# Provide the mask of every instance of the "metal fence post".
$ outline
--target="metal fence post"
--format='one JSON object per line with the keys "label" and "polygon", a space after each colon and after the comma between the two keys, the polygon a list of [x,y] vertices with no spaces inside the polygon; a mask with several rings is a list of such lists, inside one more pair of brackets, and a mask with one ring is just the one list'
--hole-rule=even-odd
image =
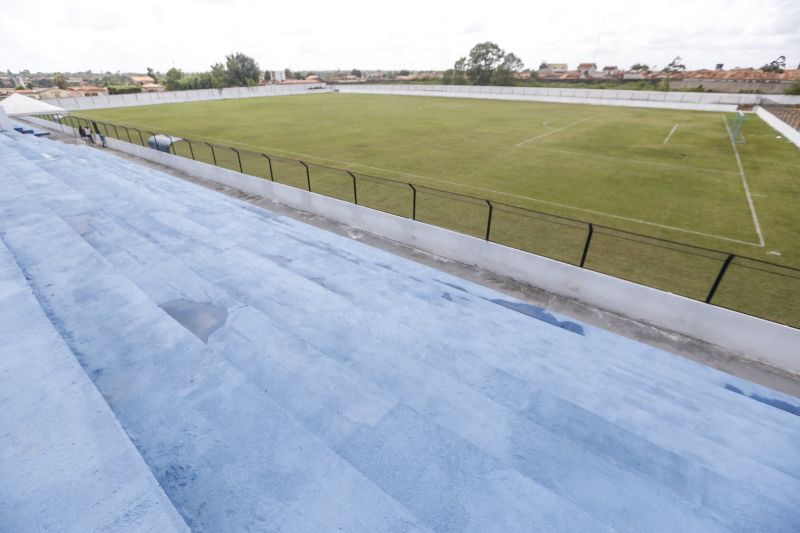
{"label": "metal fence post", "polygon": [[217,166],[217,160],[215,154],[214,146],[211,144],[207,142],[204,144],[206,144],[210,147],[212,155],[214,165]]}
{"label": "metal fence post", "polygon": [[580,267],[584,268],[585,264],[588,254],[593,235],[593,223],[588,224],[589,229],[586,241],[580,263]]}
{"label": "metal fence post", "polygon": [[344,171],[351,176],[352,180],[353,186],[354,204],[358,205],[357,188],[356,181],[357,183],[356,176],[350,171]]}
{"label": "metal fence post", "polygon": [[116,138],[119,140],[121,140],[120,135],[119,137],[118,131],[116,125],[111,124],[114,129]]}
{"label": "metal fence post", "polygon": [[127,128],[129,127],[124,127],[126,132],[126,134],[128,138],[128,142],[132,144],[132,142],[129,129]]}
{"label": "metal fence post", "polygon": [[241,162],[240,152],[236,149],[231,147],[231,151],[232,150],[236,153],[239,166],[240,170],[240,173],[244,173],[243,171],[242,160]]}
{"label": "metal fence post", "polygon": [[271,158],[265,154],[261,155],[266,158],[268,162],[269,174],[271,182],[272,181],[274,181],[274,177],[272,165],[271,160]]}
{"label": "metal fence post", "polygon": [[704,303],[710,303],[716,292],[729,267],[735,256],[734,254],[729,254],[722,266],[707,296]]}
{"label": "metal fence post", "polygon": [[195,156],[194,154],[193,147],[190,140],[188,139],[184,139],[187,143],[189,147],[190,151],[190,154],[193,160],[195,160]]}
{"label": "metal fence post", "polygon": [[311,189],[311,184],[309,168],[307,164],[302,161],[298,161],[299,163],[305,167],[306,174],[307,180],[307,189],[310,193]]}
{"label": "metal fence post", "polygon": [[143,139],[141,132],[142,131],[137,129],[138,134],[141,142],[141,144],[144,148],[146,145],[146,144]]}
{"label": "metal fence post", "polygon": [[408,183],[409,186],[412,190],[412,220],[416,220],[417,195],[417,189],[413,186],[415,185]]}
{"label": "metal fence post", "polygon": [[169,140],[168,153],[172,153],[173,155],[177,155],[177,154],[174,148],[174,142],[171,136],[169,135],[166,136],[170,139]]}
{"label": "metal fence post", "polygon": [[493,204],[489,200],[485,200],[485,201],[489,208],[487,220],[487,224],[485,238],[486,241],[490,241],[490,237],[491,227],[493,212]]}

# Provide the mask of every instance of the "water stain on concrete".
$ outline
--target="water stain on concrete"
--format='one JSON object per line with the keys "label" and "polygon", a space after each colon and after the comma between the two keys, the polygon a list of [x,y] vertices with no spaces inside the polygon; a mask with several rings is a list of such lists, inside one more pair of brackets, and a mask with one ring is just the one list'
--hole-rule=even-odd
{"label": "water stain on concrete", "polygon": [[526,303],[509,301],[501,299],[489,299],[489,301],[515,311],[566,330],[580,335],[584,335],[584,330],[581,324],[567,320],[560,320],[543,308]]}
{"label": "water stain on concrete", "polygon": [[179,323],[207,344],[209,336],[226,322],[228,313],[226,308],[209,302],[199,302],[183,299],[179,299],[164,303],[160,307]]}

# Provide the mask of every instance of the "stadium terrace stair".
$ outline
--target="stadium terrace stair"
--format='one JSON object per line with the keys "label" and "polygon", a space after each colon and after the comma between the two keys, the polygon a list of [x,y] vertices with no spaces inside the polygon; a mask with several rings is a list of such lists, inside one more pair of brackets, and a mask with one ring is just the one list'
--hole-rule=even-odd
{"label": "stadium terrace stair", "polygon": [[[172,503],[193,530],[500,531],[797,531],[800,527],[795,495],[800,492],[800,401],[668,353],[524,303],[462,279],[272,213],[99,150],[13,134],[0,136],[2,235],[10,260],[18,263],[50,322],[27,327],[59,332],[60,353],[72,351],[103,397]],[[202,334],[187,324],[209,324],[208,305],[225,311]],[[176,304],[192,317],[180,323],[169,312]],[[31,370],[14,379],[35,382]],[[20,531],[37,529],[21,521]],[[2,396],[5,408],[15,399]]]}

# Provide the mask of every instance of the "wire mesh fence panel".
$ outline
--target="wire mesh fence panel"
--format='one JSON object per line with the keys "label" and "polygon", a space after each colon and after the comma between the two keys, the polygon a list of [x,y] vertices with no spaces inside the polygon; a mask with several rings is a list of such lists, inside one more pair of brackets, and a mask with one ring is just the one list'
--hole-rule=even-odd
{"label": "wire mesh fence panel", "polygon": [[246,174],[270,180],[269,160],[262,154],[249,151],[240,151],[243,171]]}
{"label": "wire mesh fence panel", "polygon": [[412,191],[408,184],[355,173],[356,178],[357,204],[408,218],[412,218],[412,204],[413,200]]}
{"label": "wire mesh fence panel", "polygon": [[588,227],[586,223],[533,212],[502,204],[493,203],[493,211],[490,232],[490,240],[500,244],[575,265],[579,265],[588,235]]}
{"label": "wire mesh fence panel", "polygon": [[489,212],[489,204],[485,201],[470,197],[420,186],[414,186],[416,190],[416,203],[415,216],[416,220],[476,237],[485,238]]}
{"label": "wire mesh fence panel", "polygon": [[271,156],[274,181],[287,185],[302,189],[308,189],[308,181],[306,173],[306,168],[298,161]]}
{"label": "wire mesh fence panel", "polygon": [[206,143],[197,141],[191,141],[191,149],[194,154],[194,160],[214,165],[216,150],[211,148],[213,147]]}
{"label": "wire mesh fence panel", "polygon": [[192,159],[192,151],[193,147],[190,147],[189,143],[184,140],[176,141],[171,144],[171,151],[176,155],[190,159]]}
{"label": "wire mesh fence panel", "polygon": [[703,301],[708,293],[725,261],[727,254],[707,250],[610,229],[595,227],[586,260],[585,267],[595,271]]}
{"label": "wire mesh fence panel", "polygon": [[716,305],[788,325],[800,329],[800,270],[744,258],[736,257],[727,270],[712,301]]}
{"label": "wire mesh fence panel", "polygon": [[310,173],[312,192],[351,202],[355,201],[353,177],[345,171],[324,166],[312,164],[308,164]]}
{"label": "wire mesh fence panel", "polygon": [[[129,128],[128,131],[132,143],[138,145],[142,146],[147,147],[147,135],[143,132],[135,128]],[[103,127],[101,124],[101,130]]]}
{"label": "wire mesh fence panel", "polygon": [[229,147],[214,145],[215,153],[217,162],[217,166],[238,172],[240,171],[239,160],[236,150]]}

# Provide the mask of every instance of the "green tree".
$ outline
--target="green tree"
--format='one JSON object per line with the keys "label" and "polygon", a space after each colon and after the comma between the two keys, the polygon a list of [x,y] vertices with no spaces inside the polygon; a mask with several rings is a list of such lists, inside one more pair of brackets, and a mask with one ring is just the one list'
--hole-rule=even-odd
{"label": "green tree", "polygon": [[410,75],[410,71],[406,69],[400,69],[402,70],[398,71],[398,75],[405,76],[406,76]]}
{"label": "green tree", "polygon": [[158,79],[156,74],[152,68],[151,67],[147,67],[147,76],[151,77],[154,81],[156,84],[158,81]]}
{"label": "green tree", "polygon": [[525,68],[523,63],[514,53],[507,53],[496,44],[488,41],[476,45],[471,49],[468,56],[459,59],[454,65],[453,69],[446,71],[443,78],[444,83],[460,84],[467,82],[476,85],[487,85],[491,84],[502,85],[513,83],[515,73]]}
{"label": "green tree", "polygon": [[640,63],[636,63],[630,67],[630,70],[636,72],[645,72],[650,70],[648,65],[646,64]]}
{"label": "green tree", "polygon": [[261,72],[260,68],[254,59],[242,53],[237,52],[233,54],[226,56],[226,74],[225,78],[228,86],[249,86],[256,85],[259,80]]}
{"label": "green tree", "polygon": [[466,57],[462,57],[454,63],[454,67],[444,72],[442,80],[443,84],[464,85],[467,83],[466,72],[466,67],[467,61]]}
{"label": "green tree", "polygon": [[269,70],[265,70],[264,75],[264,79],[267,81],[271,81],[271,73]]}
{"label": "green tree", "polygon": [[359,78],[363,77],[362,76],[362,71],[354,68],[354,69],[351,70],[350,74]]}
{"label": "green tree", "polygon": [[491,82],[494,71],[502,61],[505,54],[503,50],[496,44],[492,42],[485,42],[475,45],[470,51],[466,66],[466,73],[467,77],[472,84],[479,85],[487,85]]}
{"label": "green tree", "polygon": [[524,69],[524,63],[513,53],[504,54],[502,61],[495,69],[492,75],[492,85],[511,85],[514,81],[513,74]]}
{"label": "green tree", "polygon": [[61,73],[56,73],[53,77],[53,82],[55,86],[62,90],[67,88],[67,81],[65,76]]}
{"label": "green tree", "polygon": [[662,72],[669,73],[678,73],[682,72],[686,70],[686,66],[682,63],[682,59],[680,56],[676,56],[667,66],[662,69]]}
{"label": "green tree", "polygon": [[173,67],[167,71],[165,78],[165,84],[166,90],[170,91],[181,90],[181,80],[184,76],[183,72],[179,69]]}
{"label": "green tree", "polygon": [[211,66],[210,79],[212,88],[221,89],[226,87],[227,74],[225,67],[222,63],[216,63]]}
{"label": "green tree", "polygon": [[286,80],[293,79],[293,73],[290,69],[286,68],[284,72],[285,78]]}
{"label": "green tree", "polygon": [[762,71],[766,72],[783,73],[786,65],[786,59],[783,55],[768,63],[761,67]]}

